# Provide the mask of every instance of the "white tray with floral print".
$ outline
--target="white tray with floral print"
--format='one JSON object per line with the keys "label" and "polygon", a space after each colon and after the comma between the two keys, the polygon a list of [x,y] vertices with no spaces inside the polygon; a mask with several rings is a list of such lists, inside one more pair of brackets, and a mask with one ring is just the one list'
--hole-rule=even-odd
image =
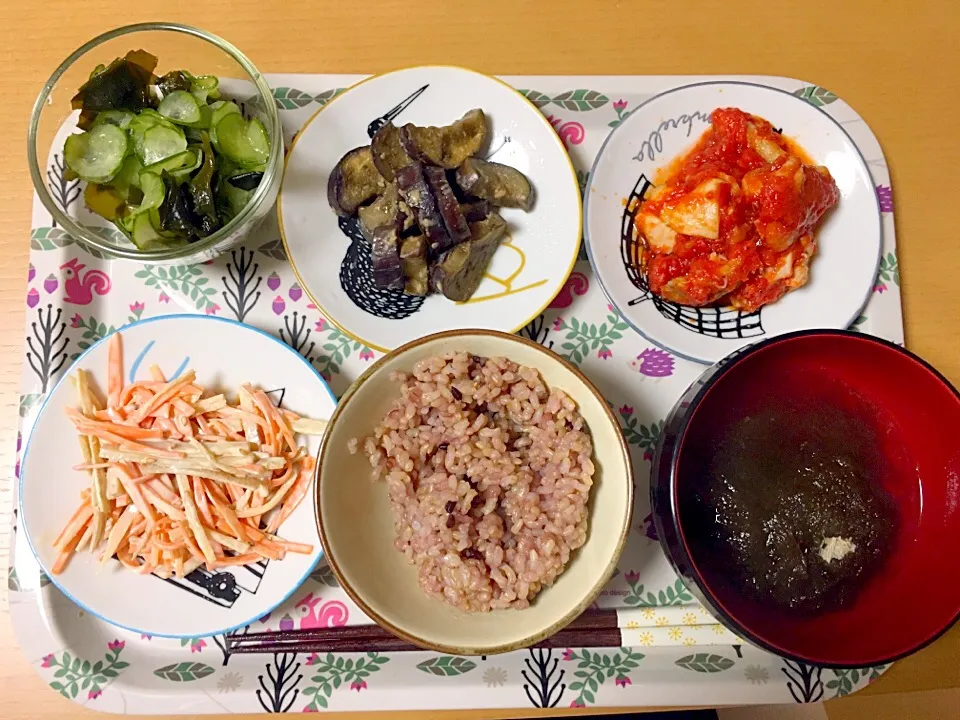
{"label": "white tray with floral print", "polygon": [[[450,657],[428,652],[342,655],[226,655],[223,636],[171,640],[131,634],[89,616],[59,593],[40,572],[25,542],[14,540],[9,578],[10,612],[23,652],[50,688],[88,707],[117,713],[222,713],[535,707],[716,705],[811,702],[857,691],[886,670],[821,670],[784,660],[738,640],[710,617],[685,589],[662,554],[651,521],[646,484],[652,451],[666,412],[704,367],[659,350],[630,329],[608,305],[583,254],[572,275],[549,309],[521,332],[581,366],[617,409],[637,467],[635,525],[615,575],[598,600],[600,607],[617,608],[626,647],[612,650],[534,650],[477,658]],[[311,360],[340,395],[377,355],[340,332],[309,302],[286,259],[274,216],[240,247],[213,262],[189,267],[163,268],[97,258],[70,240],[35,199],[33,211],[17,459],[45,393],[83,349],[114,328],[140,318],[185,311],[231,317],[273,333]],[[633,107],[661,91],[706,77],[540,77],[504,77],[542,109],[568,148],[582,185],[605,137]],[[824,88],[783,77],[738,77],[785,89],[826,110],[849,132],[869,164],[883,214],[883,257],[872,297],[853,328],[902,343],[903,335],[889,172],[881,148],[868,126],[848,105]],[[290,602],[241,631],[370,623],[340,588],[323,563]],[[362,76],[268,75],[281,114],[286,143],[318,108]],[[76,185],[64,179],[62,161],[55,154],[48,173],[53,193],[64,206],[80,202]]]}

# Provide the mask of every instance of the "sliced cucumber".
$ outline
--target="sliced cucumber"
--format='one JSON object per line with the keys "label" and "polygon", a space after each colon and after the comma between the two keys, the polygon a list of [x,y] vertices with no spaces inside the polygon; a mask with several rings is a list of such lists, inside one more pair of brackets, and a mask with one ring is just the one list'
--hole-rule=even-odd
{"label": "sliced cucumber", "polygon": [[121,168],[111,182],[112,187],[128,202],[130,202],[131,194],[131,188],[139,188],[140,184],[139,175],[143,167],[138,157],[134,154],[127,156],[123,162]]}
{"label": "sliced cucumber", "polygon": [[195,167],[199,164],[197,154],[194,150],[187,149],[182,152],[170,156],[160,161],[144,167],[142,171],[147,172],[155,173],[159,176],[165,171],[172,172],[180,170],[187,167]]}
{"label": "sliced cucumber", "polygon": [[139,206],[129,208],[123,224],[129,231],[133,232],[133,224],[139,216],[160,207],[165,197],[166,187],[160,175],[154,172],[145,170],[140,173],[139,180],[143,195],[143,199]]}
{"label": "sliced cucumber", "polygon": [[210,121],[209,132],[211,141],[219,154],[221,151],[217,140],[216,129],[217,124],[225,117],[230,114],[234,114],[241,115],[241,110],[235,103],[219,101],[210,106],[212,109],[212,115]]}
{"label": "sliced cucumber", "polygon": [[157,124],[145,131],[136,147],[136,153],[146,167],[171,156],[186,151],[187,141],[182,131],[176,128],[166,126],[162,124]]}
{"label": "sliced cucumber", "polygon": [[123,110],[106,110],[98,113],[93,123],[93,127],[103,124],[111,124],[126,130],[135,117],[134,113]]}
{"label": "sliced cucumber", "polygon": [[170,245],[168,239],[159,234],[152,224],[148,213],[142,213],[135,218],[129,231],[131,239],[140,250],[147,250],[163,248]]}
{"label": "sliced cucumber", "polygon": [[128,149],[128,137],[125,131],[114,125],[106,123],[93,128],[89,131],[69,136],[64,145],[64,158],[67,165],[75,174],[87,182],[104,183],[108,182],[118,173]]}
{"label": "sliced cucumber", "polygon": [[269,157],[270,147],[266,129],[257,117],[247,122],[242,115],[231,113],[222,118],[216,125],[216,136],[220,151],[227,157],[243,167],[263,164]]}
{"label": "sliced cucumber", "polygon": [[209,99],[216,99],[220,97],[218,88],[219,82],[216,76],[209,75],[192,77],[190,91],[196,99],[199,104],[203,105],[207,103]]}
{"label": "sliced cucumber", "polygon": [[178,182],[183,182],[189,180],[190,176],[203,164],[203,151],[200,147],[193,149],[189,149],[188,152],[192,153],[194,158],[192,162],[170,172],[171,176]]}
{"label": "sliced cucumber", "polygon": [[201,119],[201,108],[193,94],[184,90],[176,90],[166,95],[158,106],[158,113],[175,123],[190,125],[198,123]]}

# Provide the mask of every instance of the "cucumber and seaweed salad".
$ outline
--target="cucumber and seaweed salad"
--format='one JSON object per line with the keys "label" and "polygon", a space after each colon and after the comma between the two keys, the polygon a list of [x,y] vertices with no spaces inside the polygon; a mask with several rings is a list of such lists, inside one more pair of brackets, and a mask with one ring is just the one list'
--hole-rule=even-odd
{"label": "cucumber and seaweed salad", "polygon": [[180,69],[158,77],[154,73],[158,59],[143,50],[135,50],[105,66],[98,66],[71,101],[74,108],[81,110],[78,126],[82,132],[68,136],[64,144],[64,159],[70,174],[86,181],[85,203],[91,211],[111,221],[141,250],[167,248],[194,242],[220,229],[243,209],[262,178],[270,152],[269,134],[259,119],[245,117],[240,105],[220,97],[218,78],[212,75],[196,76]]}

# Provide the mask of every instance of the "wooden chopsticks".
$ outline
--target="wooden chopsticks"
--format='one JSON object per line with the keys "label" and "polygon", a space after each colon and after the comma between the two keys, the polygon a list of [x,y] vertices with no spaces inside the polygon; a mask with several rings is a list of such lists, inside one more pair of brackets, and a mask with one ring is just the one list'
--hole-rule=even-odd
{"label": "wooden chopsticks", "polygon": [[[360,625],[330,628],[251,633],[226,636],[226,650],[227,654],[286,653],[291,652],[300,653],[401,652],[418,651],[422,649],[376,625]],[[589,610],[563,629],[533,647],[549,648],[570,647],[620,647],[623,643],[616,610]]]}

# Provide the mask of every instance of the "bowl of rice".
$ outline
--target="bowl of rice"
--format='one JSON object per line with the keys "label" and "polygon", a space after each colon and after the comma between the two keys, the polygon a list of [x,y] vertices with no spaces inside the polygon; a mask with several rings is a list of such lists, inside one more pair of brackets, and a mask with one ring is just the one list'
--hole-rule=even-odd
{"label": "bowl of rice", "polygon": [[382,627],[423,648],[460,655],[494,654],[530,646],[556,633],[589,607],[613,572],[629,532],[633,505],[633,467],[619,424],[603,396],[580,371],[543,346],[516,336],[485,330],[456,330],[428,336],[396,349],[373,365],[342,397],[321,444],[316,486],[318,527],[331,569],[356,604]]}

